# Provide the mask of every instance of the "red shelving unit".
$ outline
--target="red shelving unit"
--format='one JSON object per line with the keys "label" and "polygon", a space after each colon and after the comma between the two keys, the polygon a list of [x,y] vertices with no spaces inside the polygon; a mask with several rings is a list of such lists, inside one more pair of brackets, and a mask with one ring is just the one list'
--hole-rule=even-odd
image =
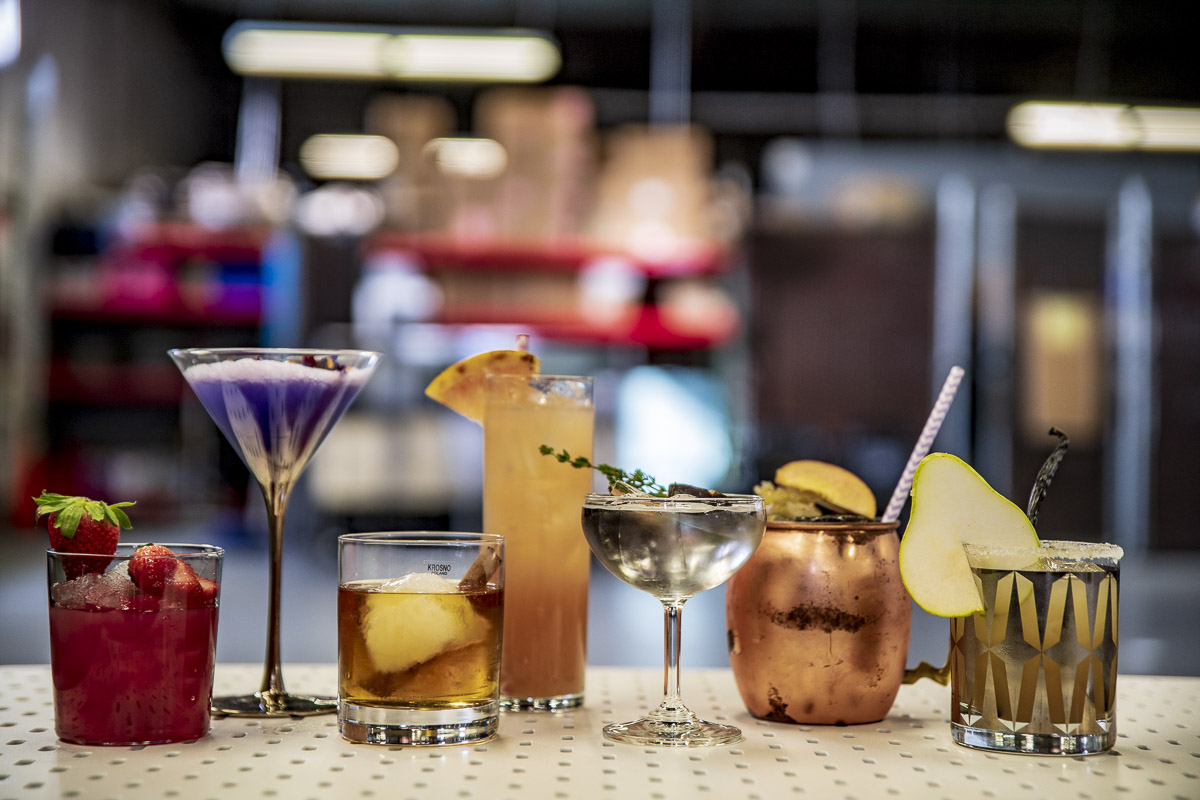
{"label": "red shelving unit", "polygon": [[130,233],[118,235],[109,250],[110,257],[117,259],[133,259],[171,264],[177,264],[187,259],[198,258],[224,263],[259,263],[263,246],[271,233],[270,229],[254,227],[228,228],[210,228],[190,223],[157,223],[133,229]]}
{"label": "red shelving unit", "polygon": [[[144,515],[172,517],[182,505],[177,444],[180,402],[187,392],[182,377],[165,353],[172,346],[218,346],[258,341],[262,312],[261,260],[268,232],[256,229],[214,230],[187,224],[150,225],[109,239],[98,255],[64,263],[49,283],[44,301],[50,326],[50,358],[44,369],[47,450],[40,470],[55,491],[110,496],[134,494]],[[129,470],[130,463],[153,464],[151,469]]]}
{"label": "red shelving unit", "polygon": [[[731,265],[730,251],[718,243],[696,248],[672,258],[654,259],[640,258],[581,238],[549,241],[522,241],[460,238],[445,235],[386,232],[373,236],[364,247],[369,257],[394,251],[414,260],[434,280],[473,280],[499,287],[532,275],[561,279],[563,287],[590,266],[604,259],[619,259],[648,280],[705,279],[723,274]],[[665,350],[689,350],[710,348],[726,344],[741,331],[740,320],[723,313],[689,320],[653,303],[639,304],[608,316],[583,314],[576,303],[536,302],[523,297],[522,292],[509,290],[504,300],[491,303],[447,301],[434,321],[452,325],[521,325],[541,337],[575,342]]]}
{"label": "red shelving unit", "polygon": [[649,277],[698,277],[718,274],[728,268],[730,261],[728,249],[718,244],[696,247],[668,258],[655,259],[635,256],[619,249],[605,246],[584,238],[528,241],[496,239],[471,239],[438,234],[385,232],[374,235],[365,246],[368,251],[399,251],[418,258],[429,271],[453,270],[468,271],[527,271],[578,272],[590,263],[603,258],[621,258]]}

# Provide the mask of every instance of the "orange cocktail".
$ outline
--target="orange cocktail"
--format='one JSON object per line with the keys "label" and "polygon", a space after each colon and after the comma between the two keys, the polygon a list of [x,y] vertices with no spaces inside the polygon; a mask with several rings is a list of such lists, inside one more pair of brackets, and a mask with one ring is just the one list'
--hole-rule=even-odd
{"label": "orange cocktail", "polygon": [[542,445],[591,459],[594,420],[591,377],[487,375],[484,424],[484,531],[506,538],[506,589],[501,680],[502,703],[508,708],[557,710],[582,704],[585,672],[589,552],[580,523],[581,506],[592,482],[591,471],[572,469],[539,453]]}

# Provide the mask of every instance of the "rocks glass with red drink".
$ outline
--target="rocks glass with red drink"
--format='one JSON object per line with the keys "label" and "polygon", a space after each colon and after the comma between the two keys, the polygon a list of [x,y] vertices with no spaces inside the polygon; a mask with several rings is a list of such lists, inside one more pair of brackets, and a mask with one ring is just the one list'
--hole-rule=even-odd
{"label": "rocks glass with red drink", "polygon": [[168,544],[169,557],[158,544],[153,560],[134,556],[141,544],[120,544],[113,557],[47,551],[50,641],[56,733],[65,742],[92,745],[129,745],[189,741],[205,736],[209,729],[223,549],[206,545]]}

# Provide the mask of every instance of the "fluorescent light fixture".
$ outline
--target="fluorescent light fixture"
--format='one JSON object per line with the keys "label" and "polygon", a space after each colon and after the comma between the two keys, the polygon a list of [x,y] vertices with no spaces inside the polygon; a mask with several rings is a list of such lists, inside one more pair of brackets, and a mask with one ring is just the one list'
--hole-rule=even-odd
{"label": "fluorescent light fixture", "polygon": [[534,31],[511,29],[457,31],[301,24],[242,21],[232,25],[225,35],[223,50],[227,64],[237,74],[258,76],[419,81],[471,81],[538,82],[552,77],[562,65],[558,45],[547,35]]}
{"label": "fluorescent light fixture", "polygon": [[545,37],[534,35],[506,35],[502,36],[403,34],[391,38],[386,49],[385,59],[389,73],[399,80],[467,81],[483,79],[498,81],[532,82],[545,80],[557,72],[561,64],[558,48]]}
{"label": "fluorescent light fixture", "polygon": [[397,146],[387,137],[375,135],[318,134],[310,137],[302,143],[299,153],[301,164],[309,175],[321,179],[345,179],[372,180],[385,177],[393,172],[398,164],[399,156]]}
{"label": "fluorescent light fixture", "polygon": [[1008,113],[1007,128],[1012,139],[1023,146],[1035,148],[1064,148],[1129,149],[1136,143],[1139,133],[1128,106],[1115,104],[1060,103],[1027,102],[1017,105]]}
{"label": "fluorescent light fixture", "polygon": [[1178,108],[1135,106],[1134,110],[1144,131],[1140,147],[1149,150],[1172,150],[1191,151],[1200,150],[1200,108]]}
{"label": "fluorescent light fixture", "polygon": [[386,34],[350,31],[299,29],[232,28],[224,41],[224,54],[229,67],[238,74],[258,76],[297,77],[382,78],[386,76],[382,64],[381,53],[389,38]]}
{"label": "fluorescent light fixture", "polygon": [[1192,151],[1200,150],[1200,109],[1139,106],[1116,104],[1029,101],[1019,104],[1009,111],[1007,129],[1012,140],[1025,147],[1041,149],[1074,149]]}
{"label": "fluorescent light fixture", "polygon": [[496,177],[503,172],[507,164],[507,152],[499,142],[485,138],[439,138],[430,141],[423,148],[424,154],[432,158],[439,171],[448,176],[483,180]]}
{"label": "fluorescent light fixture", "polygon": [[375,228],[382,222],[385,213],[383,201],[375,193],[356,186],[338,183],[332,183],[302,195],[294,207],[294,218],[297,225],[304,232],[314,236],[362,236]]}

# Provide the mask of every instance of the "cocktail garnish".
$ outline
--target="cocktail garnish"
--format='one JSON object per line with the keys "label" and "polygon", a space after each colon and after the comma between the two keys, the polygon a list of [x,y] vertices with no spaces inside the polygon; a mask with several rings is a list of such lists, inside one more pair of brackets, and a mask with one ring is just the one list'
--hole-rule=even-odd
{"label": "cocktail garnish", "polygon": [[963,544],[970,544],[1037,549],[1040,543],[1033,525],[1022,510],[994,489],[972,468],[956,456],[946,453],[931,453],[921,460],[914,474],[910,517],[900,545],[899,564],[902,581],[917,604],[934,615],[948,617],[967,616],[984,611],[984,602],[971,571]]}
{"label": "cocktail garnish", "polygon": [[341,371],[347,371],[348,365],[338,363],[336,360],[329,356],[315,356],[310,354],[306,354],[297,359],[288,359],[294,363],[299,363],[304,366],[319,368],[328,370]]}
{"label": "cocktail garnish", "polygon": [[527,376],[538,375],[540,368],[540,361],[535,355],[521,350],[498,350],[485,352],[459,361],[447,367],[432,380],[424,391],[427,396],[476,423],[483,424],[486,393],[486,378],[487,374]]}
{"label": "cocktail garnish", "polygon": [[681,483],[671,483],[667,489],[667,497],[674,497],[680,495],[687,495],[692,497],[711,498],[722,498],[728,496],[720,492],[689,484]]}
{"label": "cocktail garnish", "polygon": [[37,520],[46,515],[46,524],[52,549],[56,551],[91,554],[87,556],[64,557],[62,563],[68,579],[91,573],[101,573],[106,569],[116,551],[120,529],[132,527],[124,508],[135,504],[131,502],[108,503],[83,497],[67,496],[45,491],[35,499]]}
{"label": "cocktail garnish", "polygon": [[562,463],[567,463],[578,469],[593,469],[603,474],[608,481],[610,489],[617,489],[624,492],[629,489],[651,496],[662,497],[669,496],[666,489],[651,476],[640,470],[629,473],[607,464],[594,464],[587,458],[583,456],[572,457],[566,449],[559,451],[548,445],[542,444],[538,450],[544,455],[552,456]]}
{"label": "cocktail garnish", "polygon": [[479,554],[459,582],[458,589],[463,592],[477,591],[487,586],[489,581],[500,565],[502,560],[497,547],[489,544],[481,545]]}
{"label": "cocktail garnish", "polygon": [[754,487],[754,493],[762,497],[769,522],[805,520],[833,515],[873,519],[876,511],[874,494],[868,485],[852,472],[836,465],[814,460],[799,460],[786,463],[776,471],[774,483],[764,480]]}
{"label": "cocktail garnish", "polygon": [[1036,526],[1040,504],[1048,493],[1051,482],[1069,446],[1069,440],[1065,433],[1052,426],[1049,431],[1050,435],[1059,437],[1059,441],[1040,469],[1036,477],[1027,508],[1027,515],[1032,523]]}

